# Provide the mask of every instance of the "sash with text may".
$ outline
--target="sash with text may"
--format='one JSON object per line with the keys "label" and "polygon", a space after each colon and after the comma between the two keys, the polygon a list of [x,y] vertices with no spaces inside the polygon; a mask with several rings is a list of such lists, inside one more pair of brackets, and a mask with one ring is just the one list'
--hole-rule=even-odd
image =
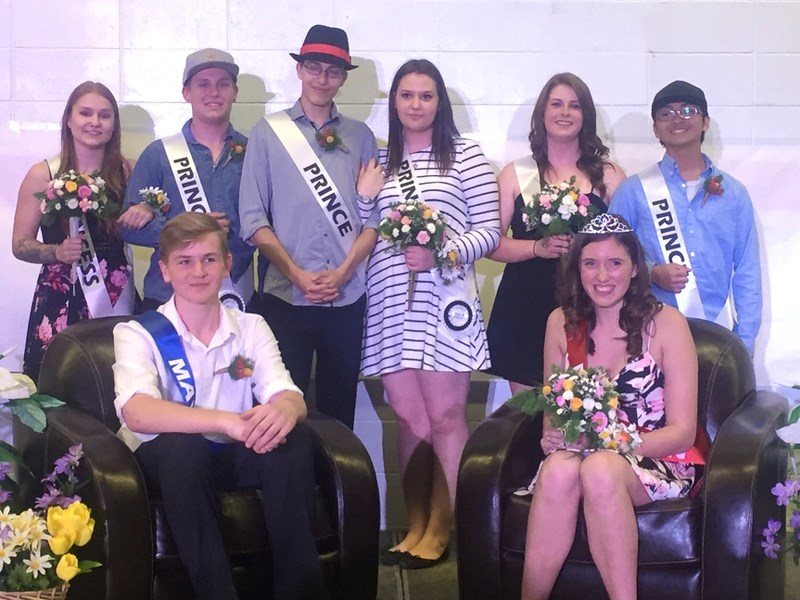
{"label": "sash with text may", "polygon": [[352,215],[332,179],[314,150],[295,123],[284,110],[268,115],[265,119],[279,139],[297,168],[334,232],[335,236],[346,255],[355,241],[357,236]]}
{"label": "sash with text may", "polygon": [[675,295],[679,310],[687,317],[706,318],[695,276],[693,272],[689,255],[675,211],[673,202],[666,183],[658,165],[654,164],[639,174],[647,203],[657,233],[657,237],[662,254],[663,259],[666,264],[674,263],[686,266],[689,270],[687,283],[683,290]]}
{"label": "sash with text may", "polygon": [[170,373],[180,392],[183,404],[187,406],[193,406],[195,402],[195,379],[179,335],[172,322],[165,315],[153,310],[149,310],[135,318],[152,337],[160,353],[167,371]]}

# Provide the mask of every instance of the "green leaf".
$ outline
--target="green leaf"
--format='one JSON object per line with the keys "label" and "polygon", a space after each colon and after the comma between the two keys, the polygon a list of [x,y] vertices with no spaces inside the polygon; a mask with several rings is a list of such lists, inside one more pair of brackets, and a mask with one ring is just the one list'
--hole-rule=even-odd
{"label": "green leaf", "polygon": [[522,412],[531,416],[535,416],[539,413],[544,411],[546,406],[546,400],[538,391],[530,389],[519,392],[506,401],[507,405],[517,408]]}
{"label": "green leaf", "polygon": [[18,450],[9,444],[1,440],[0,441],[0,462],[5,462],[13,464],[19,464],[22,460],[22,455]]}
{"label": "green leaf", "polygon": [[46,415],[36,402],[27,402],[30,398],[18,399],[8,401],[7,405],[13,414],[17,416],[22,422],[36,432],[41,433],[44,429],[46,425]]}
{"label": "green leaf", "polygon": [[799,405],[792,408],[789,414],[788,420],[788,424],[792,424],[800,421],[800,405]]}
{"label": "green leaf", "polygon": [[102,563],[95,561],[85,560],[81,560],[83,561],[79,561],[78,566],[81,573],[87,573],[94,569],[102,566]]}
{"label": "green leaf", "polygon": [[29,400],[35,400],[39,407],[43,409],[50,408],[54,408],[65,405],[64,402],[52,396],[44,394],[35,394],[31,396],[30,395]]}

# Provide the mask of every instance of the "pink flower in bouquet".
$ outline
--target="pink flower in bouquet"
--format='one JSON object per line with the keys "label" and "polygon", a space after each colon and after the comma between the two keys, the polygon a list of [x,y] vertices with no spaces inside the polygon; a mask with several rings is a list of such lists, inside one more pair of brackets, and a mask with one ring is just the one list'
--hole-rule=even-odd
{"label": "pink flower in bouquet", "polygon": [[77,194],[79,198],[84,199],[89,198],[87,197],[91,196],[92,192],[91,188],[87,185],[81,185],[77,191]]}
{"label": "pink flower in bouquet", "polygon": [[411,223],[411,219],[407,216],[403,216],[400,221],[402,225],[410,225]]}
{"label": "pink flower in bouquet", "polygon": [[394,210],[396,211],[391,211],[388,216],[388,218],[394,221],[400,219],[401,215],[398,211]]}
{"label": "pink flower in bouquet", "polygon": [[423,245],[427,244],[430,240],[430,234],[426,231],[421,231],[416,235],[416,240],[418,244]]}
{"label": "pink flower in bouquet", "polygon": [[587,195],[583,194],[580,194],[577,200],[577,204],[580,206],[588,207],[590,204],[590,200]]}
{"label": "pink flower in bouquet", "polygon": [[552,201],[551,196],[547,194],[542,194],[539,199],[541,206],[545,208],[550,208]]}
{"label": "pink flower in bouquet", "polygon": [[579,205],[577,211],[580,215],[585,216],[587,216],[588,212],[587,206]]}
{"label": "pink flower in bouquet", "polygon": [[46,202],[42,202],[40,205],[40,212],[43,214],[45,214],[47,210],[47,207]]}
{"label": "pink flower in bouquet", "polygon": [[86,198],[83,198],[79,203],[79,208],[80,208],[82,212],[86,212],[90,210],[92,207],[92,202]]}
{"label": "pink flower in bouquet", "polygon": [[563,386],[563,379],[559,379],[553,383],[553,391],[556,392],[560,392],[564,389]]}
{"label": "pink flower in bouquet", "polygon": [[608,425],[608,419],[605,413],[597,412],[592,416],[591,421],[595,431],[598,433],[602,432]]}
{"label": "pink flower in bouquet", "polygon": [[563,407],[565,403],[564,397],[561,395],[560,395],[556,397],[555,401],[558,407]]}
{"label": "pink flower in bouquet", "polygon": [[[52,187],[48,187],[46,191],[45,190],[45,195],[47,199],[51,200],[55,198],[55,194],[56,190]],[[45,205],[44,203],[43,203],[42,204],[43,209]]]}

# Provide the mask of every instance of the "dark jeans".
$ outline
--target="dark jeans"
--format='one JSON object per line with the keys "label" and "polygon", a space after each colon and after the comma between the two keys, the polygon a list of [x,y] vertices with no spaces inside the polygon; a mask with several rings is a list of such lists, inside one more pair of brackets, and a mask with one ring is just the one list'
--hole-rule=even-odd
{"label": "dark jeans", "polygon": [[340,307],[322,306],[295,306],[266,293],[254,309],[265,318],[277,339],[283,360],[294,382],[305,393],[309,386],[313,359],[316,352],[315,386],[317,410],[339,420],[352,430],[354,423],[355,402],[359,371],[366,299],[366,294],[352,304]]}
{"label": "dark jeans", "polygon": [[167,520],[182,561],[190,576],[197,600],[236,600],[237,596],[217,519],[218,505],[216,491],[243,488],[260,488],[272,556],[275,599],[286,600],[328,598],[312,528],[312,517],[315,506],[311,439],[304,425],[298,425],[286,438],[286,443],[266,454],[257,454],[238,442],[213,449],[201,434],[165,433],[139,447],[135,453],[151,485],[161,492]]}

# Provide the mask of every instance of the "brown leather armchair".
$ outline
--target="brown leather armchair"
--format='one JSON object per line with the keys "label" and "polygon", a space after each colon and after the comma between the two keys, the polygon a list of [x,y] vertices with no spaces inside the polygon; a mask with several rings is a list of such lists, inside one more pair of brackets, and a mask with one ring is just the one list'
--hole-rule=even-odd
{"label": "brown leather armchair", "polygon": [[[89,483],[79,492],[92,511],[97,524],[92,541],[79,555],[103,562],[103,568],[73,580],[70,597],[117,600],[175,600],[192,597],[191,588],[167,526],[160,500],[149,495],[139,466],[130,450],[114,435],[119,426],[114,407],[112,326],[128,318],[111,317],[78,322],[55,337],[43,360],[38,390],[63,400],[67,405],[48,412],[48,428],[41,435],[15,423],[15,441],[29,463],[39,474],[51,468],[52,462],[73,444],[82,441],[85,455],[78,475]],[[317,545],[332,598],[373,600],[377,589],[379,502],[375,472],[365,448],[350,430],[336,420],[312,413],[305,423],[314,441],[318,509],[315,518]],[[270,563],[266,530],[259,498],[255,490],[220,494],[221,526],[241,598],[266,598],[270,585]]]}
{"label": "brown leather armchair", "polygon": [[[786,450],[774,432],[787,420],[788,400],[772,392],[756,391],[754,371],[749,353],[734,334],[711,322],[689,319],[699,359],[699,423],[705,427],[712,445],[701,493],[692,498],[658,501],[636,509],[639,532],[638,598],[650,600],[669,599],[770,600],[783,598],[783,561],[769,561],[760,550],[760,533],[769,518],[782,519],[785,512],[777,507],[769,489],[786,474]],[[462,458],[457,491],[458,574],[462,600],[519,599],[530,496],[514,496],[514,491],[530,482],[544,456],[540,448],[541,418],[533,420],[514,409],[503,406],[481,424],[470,437]],[[590,555],[584,521],[579,517],[576,539],[552,593],[551,599],[599,599],[608,597]]]}

